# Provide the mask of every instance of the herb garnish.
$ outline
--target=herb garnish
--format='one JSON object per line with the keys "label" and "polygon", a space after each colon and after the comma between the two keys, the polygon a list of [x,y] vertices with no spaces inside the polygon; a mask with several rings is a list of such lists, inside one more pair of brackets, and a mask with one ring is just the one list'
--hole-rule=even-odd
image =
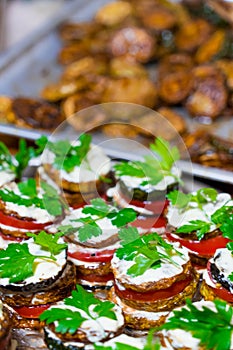
{"label": "herb garnish", "polygon": [[[228,206],[226,202],[222,207],[216,210],[212,215],[208,216],[205,214],[207,219],[206,221],[200,220],[192,220],[188,223],[179,227],[176,231],[176,233],[190,233],[196,231],[197,238],[200,240],[204,237],[204,235],[210,231],[212,225],[215,225],[216,229],[220,229],[224,237],[228,238],[227,234],[232,224],[229,220],[229,216],[233,211],[233,205],[229,205]],[[194,194],[185,194],[179,191],[173,191],[168,194],[167,197],[171,202],[175,206],[182,211],[187,210],[194,207],[190,205],[190,202],[194,202],[200,210],[203,210],[203,205],[204,205],[210,202],[216,202],[217,196],[217,191],[211,188],[204,188],[199,190]]]}
{"label": "herb garnish", "polygon": [[52,152],[56,156],[54,161],[53,166],[58,169],[63,169],[67,172],[71,172],[75,166],[80,166],[87,154],[90,149],[91,139],[91,135],[87,134],[81,134],[78,140],[80,142],[76,145],[72,145],[70,141],[66,140],[55,141],[53,142],[46,140],[46,148]]}
{"label": "herb garnish", "polygon": [[233,308],[224,301],[216,299],[213,302],[216,308],[216,313],[204,305],[200,311],[190,300],[186,301],[187,306],[182,308],[181,310],[173,310],[174,316],[167,319],[166,323],[162,325],[159,329],[164,329],[168,330],[177,329],[182,329],[185,331],[191,332],[194,338],[200,339],[200,346],[204,346],[208,350],[231,350],[231,338],[233,330],[233,325],[231,324],[233,313]]}
{"label": "herb garnish", "polygon": [[[160,236],[156,232],[140,237],[139,233],[134,230],[132,232],[132,228],[127,229],[123,229],[120,233],[120,237],[124,239],[121,243],[123,247],[116,250],[116,256],[122,260],[133,261],[134,263],[127,271],[128,274],[134,277],[139,276],[146,272],[149,268],[156,269],[161,267],[162,263],[166,261],[172,264],[176,264],[172,258],[173,255],[177,254],[181,256],[183,255],[173,247],[175,246],[168,243]],[[133,237],[134,235],[134,241],[129,242],[122,237],[127,236],[127,230],[129,230],[129,234]],[[158,248],[162,248],[162,250]]]}
{"label": "herb garnish", "polygon": [[32,233],[28,233],[28,237],[33,237],[35,243],[41,246],[43,250],[49,252],[51,256],[34,255],[30,253],[29,248],[27,243],[12,243],[8,245],[6,249],[0,250],[0,278],[9,278],[9,283],[16,283],[24,280],[29,277],[33,276],[36,266],[35,261],[37,258],[46,260],[47,261],[54,261],[56,260],[54,256],[60,253],[62,250],[67,248],[67,244],[63,243],[58,243],[58,239],[61,237],[61,233],[57,234],[48,234],[42,230],[37,236]]}
{"label": "herb garnish", "polygon": [[157,157],[153,156],[144,156],[144,161],[132,161],[119,163],[114,166],[115,171],[117,176],[131,176],[136,177],[144,179],[143,180],[140,185],[145,186],[149,184],[154,185],[158,184],[165,176],[173,176],[178,182],[179,180],[171,171],[172,165],[180,158],[179,152],[177,147],[170,147],[169,143],[165,140],[158,137],[153,144],[150,144],[150,149],[155,153]]}
{"label": "herb garnish", "polygon": [[31,178],[23,182],[18,183],[17,185],[19,189],[20,195],[14,192],[7,188],[0,189],[0,199],[6,202],[10,202],[27,207],[34,206],[42,209],[46,209],[50,215],[58,216],[62,214],[64,204],[61,198],[55,189],[51,186],[45,182],[41,181],[40,185],[43,190],[41,197],[38,197],[38,192],[35,178],[34,180]]}
{"label": "herb garnish", "polygon": [[78,219],[71,220],[74,222],[80,222],[82,225],[79,227],[75,227],[72,225],[66,225],[58,227],[67,234],[78,232],[79,241],[84,242],[93,237],[97,237],[102,234],[102,230],[98,223],[99,220],[106,218],[110,220],[112,224],[118,228],[124,226],[130,222],[135,221],[137,214],[133,209],[129,208],[119,209],[115,206],[109,205],[103,200],[100,198],[90,200],[91,205],[86,205],[82,210],[82,214],[87,214],[88,216]]}
{"label": "herb garnish", "polygon": [[[84,290],[84,288],[79,285],[76,285],[76,290],[73,290],[70,297],[64,299],[64,304],[71,306],[77,309],[77,311],[56,307],[54,307],[43,312],[40,316],[40,320],[44,321],[48,324],[52,323],[56,321],[55,331],[63,334],[67,332],[74,334],[82,324],[85,320],[93,320],[99,323],[100,327],[99,318],[102,317],[106,317],[113,320],[117,320],[113,307],[115,306],[112,302],[108,301],[103,301],[95,298],[93,294]],[[79,311],[82,310],[82,313]]]}
{"label": "herb garnish", "polygon": [[[29,162],[32,158],[41,154],[44,148],[35,142],[38,147],[37,148],[31,147],[27,147],[26,141],[24,139],[20,139],[19,144],[19,149],[15,156],[12,155],[6,145],[2,142],[0,142],[0,171],[9,171],[15,174],[16,178],[16,179],[20,180],[22,176],[23,170],[27,167]],[[43,137],[39,138],[43,140]]]}

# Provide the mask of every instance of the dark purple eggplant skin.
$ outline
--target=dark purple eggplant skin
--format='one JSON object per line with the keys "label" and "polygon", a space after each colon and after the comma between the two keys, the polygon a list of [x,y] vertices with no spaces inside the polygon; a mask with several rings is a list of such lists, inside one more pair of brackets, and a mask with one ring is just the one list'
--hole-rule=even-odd
{"label": "dark purple eggplant skin", "polygon": [[214,263],[211,263],[210,266],[210,270],[212,278],[218,283],[219,283],[226,289],[230,292],[232,293],[233,289],[233,283],[221,274],[219,270]]}
{"label": "dark purple eggplant skin", "polygon": [[85,349],[85,345],[84,343],[82,347],[78,346],[71,345],[65,346],[62,341],[56,338],[56,339],[48,335],[50,334],[48,332],[45,326],[44,330],[45,338],[45,342],[48,347],[48,349],[55,350],[78,350]]}

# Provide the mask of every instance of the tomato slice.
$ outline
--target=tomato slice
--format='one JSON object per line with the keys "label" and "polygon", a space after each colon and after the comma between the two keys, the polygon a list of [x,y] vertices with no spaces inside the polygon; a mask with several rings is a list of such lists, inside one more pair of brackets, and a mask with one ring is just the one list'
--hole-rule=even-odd
{"label": "tomato slice", "polygon": [[132,226],[145,229],[158,228],[166,227],[166,219],[162,216],[156,217],[148,216],[144,216],[140,215],[135,221],[131,222],[131,224]]}
{"label": "tomato slice", "polygon": [[68,250],[68,256],[74,259],[80,260],[86,262],[110,262],[112,259],[115,249],[109,250],[105,249],[107,250],[103,250],[99,251],[97,250],[93,253],[77,251],[75,252],[69,252]]}
{"label": "tomato slice", "polygon": [[126,196],[120,192],[120,195],[127,203],[136,207],[143,208],[152,212],[156,215],[161,215],[169,204],[169,202],[165,197],[164,200],[152,201],[146,200],[148,201],[143,201],[131,199]]}
{"label": "tomato slice", "polygon": [[187,279],[173,283],[173,285],[168,288],[154,291],[144,292],[138,292],[127,289],[120,290],[117,286],[116,284],[115,286],[115,291],[118,296],[125,299],[139,301],[147,302],[151,302],[172,297],[183,291],[188,285],[191,281],[191,278],[187,278]]}
{"label": "tomato slice", "polygon": [[221,235],[211,238],[204,240],[197,241],[195,240],[189,240],[181,238],[174,237],[174,235],[170,233],[166,233],[167,238],[168,240],[181,243],[181,245],[201,255],[206,256],[212,256],[218,248],[225,248],[227,243],[229,242],[229,239],[225,238]]}
{"label": "tomato slice", "polygon": [[26,229],[31,230],[37,230],[44,229],[44,227],[50,224],[51,224],[51,222],[43,223],[39,223],[32,221],[23,220],[9,215],[5,215],[1,210],[0,212],[0,223],[4,225],[10,226],[16,228]]}
{"label": "tomato slice", "polygon": [[43,304],[45,305],[27,306],[17,307],[13,307],[14,310],[22,317],[35,319],[39,318],[39,317],[43,311],[47,310],[51,305],[49,304]]}
{"label": "tomato slice", "polygon": [[89,281],[90,282],[94,282],[105,283],[109,281],[114,279],[114,277],[113,273],[109,273],[105,275],[100,275],[92,274],[88,275],[78,274],[78,279],[83,280]]}

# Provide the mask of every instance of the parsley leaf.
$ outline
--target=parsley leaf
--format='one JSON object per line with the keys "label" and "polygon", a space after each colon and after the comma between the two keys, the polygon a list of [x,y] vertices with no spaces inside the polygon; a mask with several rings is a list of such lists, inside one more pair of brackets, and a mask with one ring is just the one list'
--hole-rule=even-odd
{"label": "parsley leaf", "polygon": [[189,223],[182,226],[176,230],[176,233],[189,233],[193,231],[196,231],[196,233],[198,240],[200,240],[204,237],[205,233],[209,232],[211,226],[210,222],[207,222],[199,220],[191,220]]}
{"label": "parsley leaf", "polygon": [[180,209],[186,208],[190,201],[191,201],[192,195],[190,194],[186,194],[180,191],[176,190],[173,191],[167,194],[167,197],[168,199],[172,204],[173,205]]}
{"label": "parsley leaf", "polygon": [[40,245],[42,249],[51,253],[51,256],[36,255],[30,254],[28,243],[13,243],[8,245],[6,249],[0,250],[0,278],[9,278],[9,283],[14,283],[19,282],[29,277],[33,276],[36,265],[34,262],[36,258],[54,261],[56,260],[55,255],[59,254],[64,248],[66,250],[67,244],[56,243],[61,235],[61,233],[53,235],[54,234],[48,234],[42,230],[38,235],[31,233],[27,233],[28,237],[33,237],[34,243]]}
{"label": "parsley leaf", "polygon": [[122,162],[115,165],[114,168],[117,176],[131,176],[141,178],[145,178],[140,185],[145,186],[149,184],[154,185],[158,184],[165,176],[172,176],[178,181],[180,180],[170,171],[175,161],[179,159],[179,152],[177,147],[170,148],[169,143],[161,138],[157,138],[154,143],[150,145],[151,150],[156,153],[159,159],[154,156],[145,156],[143,161],[138,161]]}
{"label": "parsley leaf", "polygon": [[73,290],[70,297],[64,299],[64,304],[71,306],[77,309],[77,310],[70,312],[71,310],[66,309],[57,307],[54,307],[43,312],[40,316],[40,320],[44,321],[48,324],[52,323],[56,321],[56,326],[55,328],[57,332],[64,333],[68,332],[71,334],[75,333],[84,321],[89,320],[94,320],[98,322],[99,317],[106,317],[113,320],[116,320],[116,315],[113,310],[114,304],[109,301],[103,301],[96,298],[94,296],[92,293],[85,291],[85,289],[79,285],[76,285],[76,290]]}
{"label": "parsley leaf", "polygon": [[[106,204],[104,200],[97,198],[90,201],[91,205],[87,205],[82,209],[82,213],[87,214],[91,214],[87,216],[79,219],[75,219],[71,221],[83,223],[80,227],[76,227],[76,232],[78,232],[79,238],[81,242],[85,242],[92,237],[96,237],[102,235],[102,230],[98,223],[99,220],[106,218],[110,220],[113,226],[116,226],[117,228],[122,227],[131,222],[135,220],[137,215],[133,209],[129,208],[119,209],[114,206]],[[67,227],[59,226],[61,230],[65,229],[66,231],[70,231],[71,234],[75,232],[71,227]]]}
{"label": "parsley leaf", "polygon": [[160,163],[163,169],[169,171],[171,168],[175,161],[179,160],[180,156],[180,155],[179,151],[177,147],[170,147],[169,142],[168,142],[164,139],[160,137],[159,137],[157,138],[156,138],[153,144],[150,144],[150,149],[156,153],[159,157],[160,159]]}
{"label": "parsley leaf", "polygon": [[118,233],[119,238],[121,239],[121,243],[123,246],[134,241],[140,237],[139,233],[136,227],[133,227],[132,226],[125,228],[121,228]]}
{"label": "parsley leaf", "polygon": [[[134,277],[141,275],[149,268],[156,269],[160,267],[162,262],[167,261],[171,263],[175,264],[172,258],[172,254],[178,254],[181,256],[182,254],[176,250],[175,250],[173,246],[165,241],[156,233],[152,233],[138,238],[135,240],[125,244],[123,243],[123,247],[116,250],[116,256],[122,260],[132,261],[135,263],[127,271],[128,274]],[[157,248],[162,248],[163,252]]]}
{"label": "parsley leaf", "polygon": [[196,193],[191,194],[185,194],[182,192],[177,190],[170,192],[167,196],[167,198],[171,201],[172,205],[176,206],[177,208],[185,210],[190,208],[190,202],[192,202],[196,203],[198,208],[202,209],[204,204],[206,204],[209,202],[216,202],[217,196],[217,192],[215,189],[211,188],[201,188],[203,189],[199,189]]}
{"label": "parsley leaf", "polygon": [[189,300],[185,301],[187,305],[180,310],[173,310],[174,315],[166,321],[167,322],[158,328],[168,330],[177,329],[182,329],[186,331],[191,332],[194,338],[200,339],[200,345],[205,347],[208,350],[229,350],[231,347],[231,337],[233,329],[231,322],[233,314],[233,308],[224,301],[222,301],[217,299],[213,301],[217,312],[215,312],[205,306],[200,310]]}
{"label": "parsley leaf", "polygon": [[42,194],[42,198],[38,196],[38,193],[36,184],[36,180],[31,178],[23,182],[18,183],[17,185],[21,194],[17,194],[13,191],[8,190],[10,189],[4,188],[0,189],[0,197],[4,202],[8,202],[17,203],[18,205],[22,205],[27,207],[34,206],[42,209],[46,209],[50,215],[56,216],[61,215],[63,210],[64,204],[61,198],[57,192],[53,187],[46,183],[42,181],[40,184],[45,193]]}
{"label": "parsley leaf", "polygon": [[91,135],[87,134],[81,134],[79,138],[78,137],[79,144],[73,146],[70,142],[66,140],[62,140],[54,142],[48,141],[47,146],[48,149],[55,154],[54,166],[58,169],[63,169],[68,172],[71,172],[75,166],[79,166],[82,162],[90,149],[91,139]]}
{"label": "parsley leaf", "polygon": [[12,283],[19,282],[33,275],[33,262],[37,257],[33,255],[29,252],[28,244],[26,243],[20,244],[16,243],[8,244],[8,247],[4,250],[0,250],[0,278],[9,278],[9,282]]}
{"label": "parsley leaf", "polygon": [[27,147],[27,143],[24,139],[20,139],[19,142],[19,148],[17,153],[16,153],[14,157],[10,152],[6,145],[2,142],[0,142],[0,170],[4,170],[13,172],[15,175],[17,180],[21,180],[22,175],[24,170],[25,170],[29,163],[30,159],[41,154],[43,150],[43,148],[39,147],[36,148],[32,147]]}
{"label": "parsley leaf", "polygon": [[49,234],[44,231],[42,231],[38,234],[30,233],[31,232],[27,233],[28,238],[29,237],[33,237],[35,243],[41,246],[43,250],[49,251],[51,253],[51,257],[54,258],[55,255],[57,255],[63,250],[67,248],[67,243],[58,243],[59,238],[64,234],[61,232],[53,234],[49,233]]}

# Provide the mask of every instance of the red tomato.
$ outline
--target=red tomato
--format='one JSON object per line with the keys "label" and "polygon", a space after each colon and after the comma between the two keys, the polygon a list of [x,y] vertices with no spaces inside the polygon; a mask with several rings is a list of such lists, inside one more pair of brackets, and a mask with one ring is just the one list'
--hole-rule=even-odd
{"label": "red tomato", "polygon": [[50,304],[43,304],[45,305],[27,306],[17,307],[13,307],[13,308],[21,317],[30,318],[34,319],[39,318],[40,314],[44,311],[50,307]]}
{"label": "red tomato", "polygon": [[[229,291],[223,287],[222,286],[219,288],[215,288],[208,285],[208,286],[214,293],[219,298],[231,303],[233,302],[233,294]],[[210,269],[211,264],[208,260],[207,267],[208,274],[211,280],[212,280],[214,284],[215,282],[213,278]]]}
{"label": "red tomato", "polygon": [[68,256],[74,259],[80,260],[86,262],[110,262],[112,258],[115,251],[115,249],[110,250],[106,250],[108,249],[100,251],[96,250],[95,253],[83,252],[79,251],[73,252],[72,253],[68,251]]}
{"label": "red tomato", "polygon": [[165,218],[161,216],[157,217],[149,216],[144,216],[140,215],[135,221],[131,222],[131,225],[135,227],[146,229],[157,228],[161,228],[166,226],[166,220]]}
{"label": "red tomato", "polygon": [[168,201],[165,199],[161,201],[145,201],[133,200],[129,201],[129,204],[138,207],[143,208],[152,212],[157,215],[161,215],[164,211],[168,204]]}
{"label": "red tomato", "polygon": [[191,282],[191,278],[187,278],[186,280],[180,281],[175,282],[171,287],[164,289],[154,291],[144,292],[138,292],[127,289],[123,289],[123,290],[118,289],[116,285],[115,284],[115,289],[116,293],[120,298],[124,298],[124,299],[147,302],[151,302],[156,301],[162,299],[166,299],[174,296],[183,291],[186,286]]}
{"label": "red tomato", "polygon": [[170,233],[166,233],[168,240],[173,241],[180,242],[182,246],[183,246],[201,255],[206,256],[212,256],[218,248],[225,248],[226,245],[229,241],[229,239],[225,238],[221,235],[205,240],[195,241],[197,240],[191,240],[180,238],[173,237],[175,236],[174,235]]}
{"label": "red tomato", "polygon": [[45,223],[38,223],[36,222],[19,219],[15,217],[9,215],[5,215],[1,210],[0,213],[0,223],[4,225],[10,226],[16,228],[26,229],[31,230],[39,230],[44,229],[44,227],[50,224],[51,224],[51,222]]}
{"label": "red tomato", "polygon": [[105,275],[100,275],[92,274],[88,275],[78,274],[78,279],[83,280],[85,280],[91,282],[100,282],[105,283],[109,281],[114,279],[114,277],[112,273],[109,273]]}

